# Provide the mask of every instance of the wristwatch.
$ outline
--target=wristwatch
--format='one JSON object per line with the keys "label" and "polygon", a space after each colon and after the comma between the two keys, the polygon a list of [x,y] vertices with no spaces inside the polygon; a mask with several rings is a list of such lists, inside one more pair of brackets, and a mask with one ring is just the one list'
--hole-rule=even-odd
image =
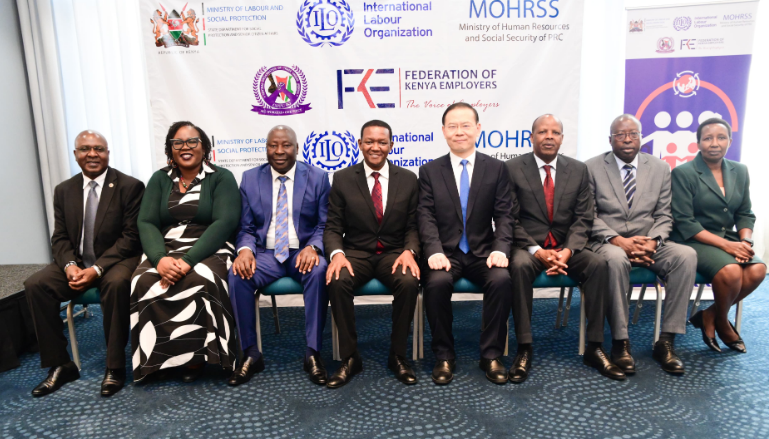
{"label": "wristwatch", "polygon": [[752,248],[754,245],[754,241],[750,238],[742,238],[741,241],[743,242],[747,242]]}
{"label": "wristwatch", "polygon": [[315,253],[321,254],[322,252],[320,248],[314,245],[310,245],[311,248],[317,252]]}

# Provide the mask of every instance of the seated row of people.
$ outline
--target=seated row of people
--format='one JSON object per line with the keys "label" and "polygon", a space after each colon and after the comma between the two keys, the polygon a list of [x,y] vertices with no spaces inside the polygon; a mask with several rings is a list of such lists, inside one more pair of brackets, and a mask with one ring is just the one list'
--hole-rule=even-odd
{"label": "seated row of people", "polygon": [[[436,362],[430,378],[438,385],[451,383],[456,365],[451,300],[454,282],[463,277],[483,287],[483,323],[480,338],[480,366],[492,383],[525,382],[531,370],[533,281],[540,273],[568,275],[580,283],[587,316],[587,346],[583,361],[610,379],[622,380],[636,372],[627,330],[629,274],[633,266],[647,267],[666,282],[666,299],[662,331],[652,354],[666,372],[683,375],[685,368],[674,348],[675,335],[685,333],[686,308],[697,271],[713,279],[715,304],[690,318],[711,350],[720,350],[715,334],[729,347],[745,353],[744,343],[727,318],[729,308],[755,290],[766,275],[766,265],[752,252],[752,224],[747,167],[724,158],[731,141],[730,124],[718,118],[702,122],[697,134],[700,152],[694,160],[671,171],[666,163],[640,151],[642,126],[632,115],[621,115],[610,125],[611,150],[584,163],[558,154],[565,133],[559,118],[548,114],[535,119],[532,128],[533,151],[504,163],[475,150],[481,125],[474,107],[458,102],[443,112],[442,129],[450,153],[419,168],[419,176],[386,160],[393,146],[391,126],[375,119],[362,126],[359,144],[364,162],[334,173],[332,187],[325,172],[297,160],[297,136],[289,126],[276,126],[267,135],[267,164],[244,172],[239,189],[231,172],[209,162],[212,146],[204,130],[189,122],[177,122],[169,129],[165,144],[169,165],[154,174],[146,186],[110,167],[107,140],[94,130],[77,135],[74,155],[83,172],[56,187],[54,205],[56,222],[52,242],[54,262],[27,280],[25,286],[40,345],[42,367],[50,367],[48,377],[33,390],[33,396],[48,395],[80,375],[67,353],[58,306],[92,287],[100,288],[108,362],[100,393],[110,397],[125,385],[125,348],[130,330],[134,382],[164,375],[168,369],[181,368],[184,382],[193,382],[210,363],[232,372],[228,383],[236,387],[266,367],[255,336],[258,291],[281,277],[291,277],[304,287],[306,331],[304,369],[313,383],[340,388],[362,371],[353,306],[354,291],[376,278],[393,293],[392,330],[387,365],[404,385],[417,383],[417,377],[406,358],[406,344],[421,283]],[[320,354],[328,302],[339,332],[340,367],[329,377]],[[518,351],[509,370],[502,361],[512,309]],[[610,356],[603,350],[604,320],[609,321],[612,337]]]}

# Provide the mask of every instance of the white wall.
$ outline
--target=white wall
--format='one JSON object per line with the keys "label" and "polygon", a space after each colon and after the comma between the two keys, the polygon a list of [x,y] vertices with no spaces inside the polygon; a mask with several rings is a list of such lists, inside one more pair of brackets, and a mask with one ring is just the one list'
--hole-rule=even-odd
{"label": "white wall", "polygon": [[0,265],[46,263],[51,261],[51,255],[39,169],[36,140],[28,91],[27,80],[17,9],[15,1],[3,0],[0,4],[0,59],[3,65],[0,86],[0,130],[3,135],[0,141],[0,156],[4,158],[0,174],[0,242]]}

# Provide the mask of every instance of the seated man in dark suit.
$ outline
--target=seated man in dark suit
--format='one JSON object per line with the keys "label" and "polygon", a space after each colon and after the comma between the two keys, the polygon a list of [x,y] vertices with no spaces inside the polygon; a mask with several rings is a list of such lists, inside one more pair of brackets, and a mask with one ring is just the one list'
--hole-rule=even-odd
{"label": "seated man in dark suit", "polygon": [[62,385],[80,378],[78,367],[71,361],[66,349],[67,344],[60,315],[61,302],[69,301],[93,286],[100,289],[104,331],[107,348],[107,367],[101,387],[102,396],[111,396],[123,387],[125,380],[125,349],[129,336],[129,312],[130,278],[139,261],[141,250],[137,226],[137,218],[144,189],[143,183],[108,166],[110,152],[105,138],[97,132],[88,130],[82,132],[76,137],[74,155],[83,172],[60,184],[55,188],[54,201],[55,226],[51,240],[54,262],[35,274],[25,281],[26,296],[32,313],[40,349],[41,366],[50,368],[47,378],[32,391],[33,396],[43,396],[58,390]]}
{"label": "seated man in dark suit", "polygon": [[236,243],[238,255],[229,274],[230,299],[235,313],[244,360],[239,368],[234,371],[228,383],[233,386],[245,383],[256,373],[264,369],[264,360],[257,346],[256,331],[256,305],[258,290],[287,275],[303,284],[307,349],[305,354],[304,367],[313,383],[326,385],[327,375],[320,354],[328,303],[324,280],[327,263],[323,257],[323,233],[325,228],[330,187],[327,174],[322,170],[296,160],[298,146],[295,132],[290,127],[278,125],[269,131],[266,146],[268,163],[243,173],[240,187],[242,202],[241,220]]}
{"label": "seated man in dark suit", "polygon": [[432,333],[432,348],[437,360],[432,373],[432,380],[438,385],[452,382],[456,356],[452,329],[453,315],[451,301],[454,282],[462,277],[483,286],[483,327],[480,340],[481,367],[490,381],[499,384],[507,383],[507,371],[501,360],[507,337],[507,319],[510,311],[512,282],[507,268],[513,236],[512,202],[509,176],[503,162],[476,151],[475,141],[480,130],[477,111],[471,106],[462,102],[450,105],[443,114],[442,128],[450,153],[422,166],[419,175],[420,196],[418,212],[420,235],[429,267],[424,288],[425,309]]}
{"label": "seated man in dark suit", "polygon": [[581,162],[558,154],[563,138],[563,124],[555,116],[547,114],[536,118],[532,127],[533,152],[515,158],[507,162],[517,203],[514,209],[517,224],[511,269],[514,286],[513,311],[518,348],[514,363],[509,372],[509,379],[516,384],[525,381],[531,368],[532,356],[531,321],[534,279],[545,269],[548,275],[565,274],[580,282],[587,319],[587,349],[583,358],[584,363],[597,369],[605,376],[617,380],[625,380],[624,372],[609,360],[602,349],[606,294],[608,283],[606,260],[586,247],[593,222],[594,208],[590,190],[589,169]]}
{"label": "seated man in dark suit", "polygon": [[373,120],[363,125],[358,143],[365,161],[335,173],[329,200],[328,218],[324,235],[325,250],[331,256],[326,278],[332,311],[338,329],[341,366],[328,381],[328,387],[337,388],[346,384],[356,374],[362,371],[362,361],[358,352],[353,302],[355,289],[376,278],[393,292],[392,334],[388,365],[398,380],[405,384],[416,384],[416,376],[405,358],[407,339],[415,309],[418,292],[419,269],[416,261],[420,250],[416,219],[418,189],[416,176],[410,171],[392,164],[386,159],[393,146],[391,127],[383,121]]}

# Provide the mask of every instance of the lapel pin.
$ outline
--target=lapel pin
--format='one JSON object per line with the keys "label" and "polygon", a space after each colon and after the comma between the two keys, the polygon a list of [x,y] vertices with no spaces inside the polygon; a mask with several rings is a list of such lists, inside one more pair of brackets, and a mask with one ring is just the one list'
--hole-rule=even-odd
{"label": "lapel pin", "polygon": [[109,186],[110,188],[114,187],[114,183],[110,183]]}

